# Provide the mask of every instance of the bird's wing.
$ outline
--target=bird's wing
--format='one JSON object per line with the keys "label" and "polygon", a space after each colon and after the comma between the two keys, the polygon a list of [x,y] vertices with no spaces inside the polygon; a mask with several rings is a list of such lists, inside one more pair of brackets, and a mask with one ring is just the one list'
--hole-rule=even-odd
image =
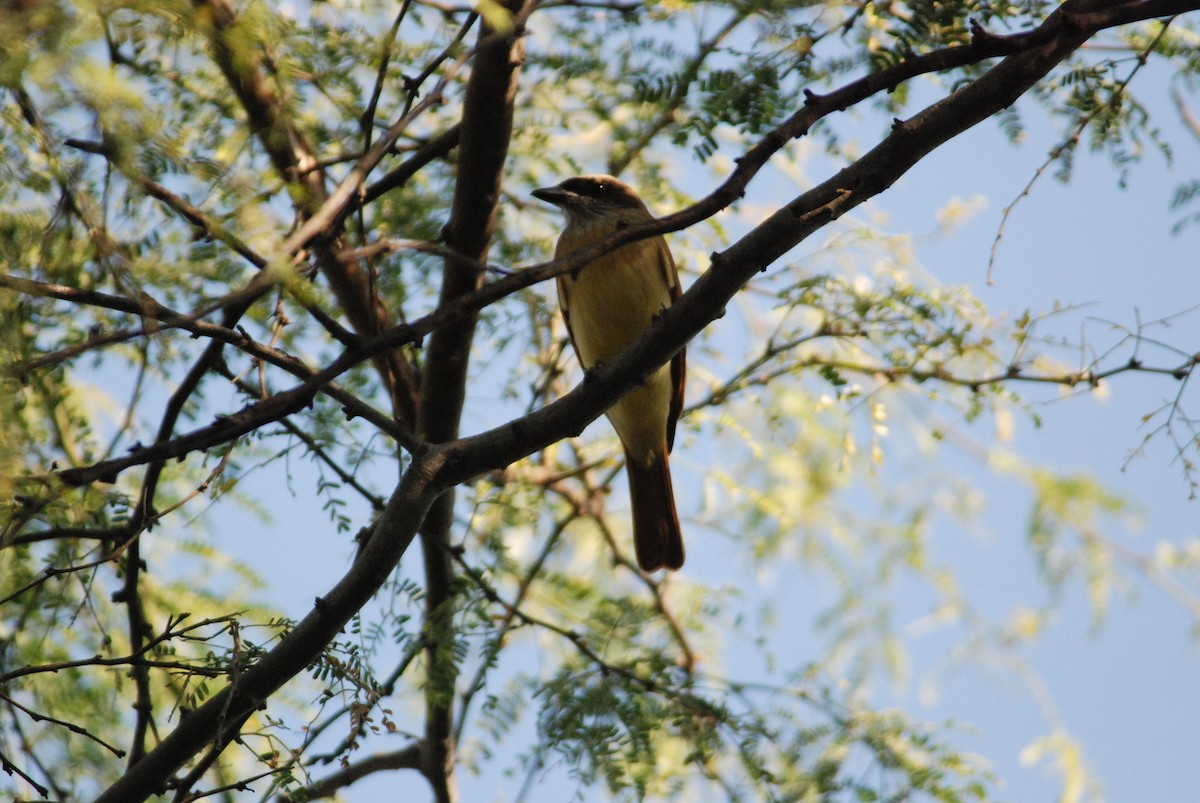
{"label": "bird's wing", "polygon": [[[670,372],[672,384],[672,395],[667,424],[667,435],[668,453],[673,447],[676,425],[684,404],[686,376],[686,349],[682,349],[671,359]],[[670,291],[671,303],[675,302],[682,293],[677,270],[670,250],[664,238],[659,237],[659,265]]]}
{"label": "bird's wing", "polygon": [[[569,308],[570,307],[568,274],[562,274],[555,278],[558,293],[560,310],[574,350],[576,355],[580,353],[571,324]],[[566,256],[566,251],[560,239],[554,255],[555,260]],[[581,364],[582,368],[582,359],[580,359]]]}

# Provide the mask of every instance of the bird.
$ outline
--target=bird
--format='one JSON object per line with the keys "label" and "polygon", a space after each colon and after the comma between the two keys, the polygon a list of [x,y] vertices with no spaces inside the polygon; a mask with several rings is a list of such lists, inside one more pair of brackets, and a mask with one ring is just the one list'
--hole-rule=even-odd
{"label": "bird", "polygon": [[[622,246],[556,279],[559,304],[573,348],[585,373],[609,361],[635,340],[681,293],[676,265],[664,236],[655,236]],[[683,405],[686,368],[685,353],[683,349],[644,382],[615,403],[606,413],[623,446],[629,485],[635,550],[638,566],[646,573],[662,568],[677,570],[684,564],[684,547],[675,504],[668,455],[673,447],[676,425]],[[629,185],[610,175],[585,175],[566,179],[558,185],[534,190],[532,196],[555,206],[565,215],[565,226],[556,244],[555,259],[588,247],[623,227],[654,219],[643,201]]]}

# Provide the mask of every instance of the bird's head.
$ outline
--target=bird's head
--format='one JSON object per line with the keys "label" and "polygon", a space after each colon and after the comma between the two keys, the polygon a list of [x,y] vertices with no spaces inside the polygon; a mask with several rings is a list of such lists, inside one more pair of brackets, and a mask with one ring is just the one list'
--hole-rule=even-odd
{"label": "bird's head", "polygon": [[535,197],[559,207],[565,214],[569,224],[588,226],[614,221],[633,222],[645,220],[651,217],[644,203],[632,188],[617,178],[607,175],[587,175],[567,179],[556,186],[537,189],[531,193]]}

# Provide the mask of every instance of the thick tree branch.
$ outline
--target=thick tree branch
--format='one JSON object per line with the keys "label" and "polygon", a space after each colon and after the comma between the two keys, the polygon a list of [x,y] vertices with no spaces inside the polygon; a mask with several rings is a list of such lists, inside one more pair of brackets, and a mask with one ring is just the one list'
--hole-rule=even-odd
{"label": "thick tree branch", "polygon": [[[441,307],[478,291],[487,276],[480,266],[485,263],[492,237],[512,128],[513,106],[520,67],[524,59],[522,0],[510,0],[505,7],[514,17],[510,32],[502,33],[482,24],[463,103],[459,137],[459,160],[451,215],[444,232],[447,247],[454,253],[444,260],[439,303]],[[420,534],[425,572],[425,633],[429,636],[426,658],[425,772],[438,803],[454,803],[458,798],[455,776],[456,749],[453,731],[453,710],[456,682],[453,571],[451,547],[455,497],[451,487],[432,504]],[[428,344],[419,410],[419,433],[429,442],[437,443],[457,439],[466,390],[468,368],[478,315],[472,314],[434,332]]]}

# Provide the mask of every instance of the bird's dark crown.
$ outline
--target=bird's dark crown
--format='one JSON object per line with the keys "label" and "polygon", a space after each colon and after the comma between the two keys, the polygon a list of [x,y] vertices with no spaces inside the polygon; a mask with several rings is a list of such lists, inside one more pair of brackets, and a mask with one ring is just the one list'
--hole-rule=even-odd
{"label": "bird's dark crown", "polygon": [[645,210],[644,204],[633,189],[615,177],[604,175],[586,175],[567,179],[553,187],[538,189],[533,192],[533,196],[562,208],[570,214],[589,217],[615,210]]}
{"label": "bird's dark crown", "polygon": [[613,177],[602,175],[589,175],[566,179],[559,186],[563,189],[576,195],[614,206],[639,207],[643,205],[640,199],[630,186]]}

